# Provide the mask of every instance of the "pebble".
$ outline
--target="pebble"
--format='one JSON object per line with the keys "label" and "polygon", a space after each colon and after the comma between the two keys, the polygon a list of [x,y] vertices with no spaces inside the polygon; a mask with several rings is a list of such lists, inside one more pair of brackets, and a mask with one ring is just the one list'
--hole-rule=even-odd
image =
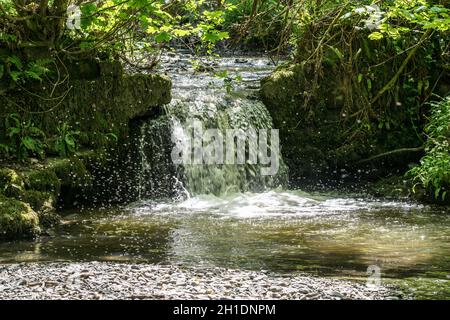
{"label": "pebble", "polygon": [[62,299],[214,299],[218,300],[249,299],[398,299],[401,292],[396,288],[381,286],[376,290],[366,287],[365,283],[312,276],[305,274],[290,274],[289,276],[266,272],[216,268],[186,268],[179,266],[174,266],[143,264],[131,264],[111,262],[83,262],[81,263],[36,263],[0,265],[0,299],[43,299],[47,300]]}

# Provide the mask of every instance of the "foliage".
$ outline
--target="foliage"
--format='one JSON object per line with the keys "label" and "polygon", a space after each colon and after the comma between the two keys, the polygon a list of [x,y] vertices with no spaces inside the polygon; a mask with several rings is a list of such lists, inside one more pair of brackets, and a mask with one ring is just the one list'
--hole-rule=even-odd
{"label": "foliage", "polygon": [[58,129],[58,137],[55,142],[55,149],[61,157],[66,157],[71,155],[76,152],[78,147],[77,142],[77,138],[81,132],[73,130],[69,124],[63,123]]}
{"label": "foliage", "polygon": [[[185,43],[194,52],[211,54],[217,42],[228,38],[228,32],[222,29],[225,15],[236,7],[228,1],[186,0],[115,0],[89,1],[61,0],[45,1],[1,0],[0,5],[0,75],[0,80],[22,85],[29,80],[48,81],[53,85],[62,85],[67,79],[61,75],[67,70],[65,63],[73,60],[99,57],[116,59],[120,59],[134,67],[152,68],[157,64],[161,49],[172,42]],[[79,25],[71,24],[79,16]]]}
{"label": "foliage", "polygon": [[289,33],[290,25],[285,28],[288,19],[293,11],[292,7],[296,4],[292,1],[288,0],[230,0],[230,2],[236,6],[235,10],[227,12],[225,16],[224,27],[230,31],[231,35],[235,41],[239,41],[251,46],[254,48],[267,50],[270,54],[279,52],[289,47],[290,43],[284,40],[289,39]]}
{"label": "foliage", "polygon": [[52,62],[48,59],[43,59],[31,60],[25,65],[18,56],[13,54],[14,55],[6,55],[0,56],[0,81],[4,76],[8,76],[15,82],[19,82],[23,83],[27,80],[35,79],[34,80],[42,81],[44,75],[48,74],[50,71],[47,66]]}
{"label": "foliage", "polygon": [[286,20],[280,32],[286,35],[284,41],[296,47],[294,62],[302,66],[303,74],[308,80],[298,93],[301,98],[302,117],[313,119],[319,105],[324,101],[340,110],[339,122],[342,127],[340,140],[343,149],[347,149],[349,145],[364,146],[356,151],[368,155],[378,151],[373,148],[381,143],[375,139],[384,139],[385,148],[416,147],[420,140],[418,133],[423,122],[422,113],[423,106],[430,98],[442,81],[445,68],[449,67],[450,56],[449,52],[450,34],[448,30],[448,10],[445,6],[425,1],[385,1],[381,2],[345,0],[335,1],[291,1],[291,6],[285,16]]}
{"label": "foliage", "polygon": [[232,93],[234,89],[234,85],[241,82],[242,81],[242,77],[241,75],[237,75],[233,76],[229,74],[226,70],[225,70],[218,72],[214,75],[217,77],[223,79],[224,86],[228,94]]}
{"label": "foliage", "polygon": [[[20,0],[15,0],[10,2],[1,1],[0,21],[4,22],[0,40],[12,46],[33,45],[30,41],[47,41],[46,45],[64,54],[73,55],[85,54],[93,51],[122,52],[132,53],[136,50],[161,48],[160,44],[166,43],[174,39],[180,39],[188,37],[196,37],[208,46],[227,37],[227,32],[220,30],[219,26],[223,23],[225,13],[234,9],[233,5],[225,1],[218,6],[204,0],[196,1],[192,0],[174,1],[156,0],[152,1],[138,0],[75,1],[60,0],[50,1],[29,1],[28,6],[22,6]],[[81,12],[80,28],[65,28],[69,5],[78,5]],[[21,20],[29,20],[26,24],[20,23]]]}
{"label": "foliage", "polygon": [[450,95],[439,102],[431,103],[431,114],[429,122],[425,128],[425,132],[428,138],[426,142],[426,154],[422,159],[419,166],[415,167],[408,172],[408,175],[413,177],[416,183],[415,187],[420,186],[427,190],[431,191],[437,200],[440,196],[443,201],[450,197],[448,193],[450,185]]}
{"label": "foliage", "polygon": [[[212,53],[216,43],[228,38],[228,32],[221,28],[226,13],[234,10],[235,6],[227,1],[193,0],[112,0],[92,1],[58,0],[46,1],[0,0],[0,95],[6,95],[14,89],[45,101],[54,102],[53,110],[61,104],[70,90],[70,77],[73,72],[71,65],[76,65],[78,61],[109,60],[120,60],[137,68],[151,69],[157,64],[161,50],[171,43],[185,43],[195,53]],[[0,154],[7,156],[14,155],[20,159],[33,155],[43,156],[43,132],[29,122],[24,123],[16,113],[7,118],[7,141],[0,141]],[[58,153],[64,157],[76,151],[76,138],[79,133],[64,125],[59,130],[55,146]],[[44,110],[30,110],[30,108],[21,108],[24,117],[28,118],[32,114],[42,114]],[[109,133],[101,137],[105,142],[117,140],[117,136]],[[80,18],[80,24],[70,24],[77,21],[77,13]],[[55,92],[65,91],[57,98]]]}
{"label": "foliage", "polygon": [[7,138],[5,148],[8,152],[9,155],[14,155],[17,159],[22,160],[31,155],[36,156],[43,157],[45,145],[43,141],[45,135],[42,130],[34,126],[32,122],[22,120],[18,114],[11,114],[5,119],[6,137]]}

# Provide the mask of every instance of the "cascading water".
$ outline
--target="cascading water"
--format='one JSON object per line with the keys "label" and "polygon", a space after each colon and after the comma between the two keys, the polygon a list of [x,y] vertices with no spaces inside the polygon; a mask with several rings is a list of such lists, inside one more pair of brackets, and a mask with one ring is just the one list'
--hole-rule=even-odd
{"label": "cascading water", "polygon": [[137,176],[138,181],[138,199],[154,198],[158,198],[170,196],[174,193],[174,183],[173,179],[175,172],[170,156],[171,148],[171,124],[170,119],[166,116],[160,116],[158,119],[144,122],[141,125],[138,140],[138,148],[139,164],[136,169],[140,171]]}
{"label": "cascading water", "polygon": [[[286,183],[287,171],[281,159],[279,149],[272,148],[273,137],[270,133],[272,128],[272,119],[266,107],[255,98],[255,92],[258,88],[260,79],[273,69],[266,59],[221,59],[215,67],[215,73],[226,74],[222,78],[216,77],[210,73],[195,73],[187,57],[167,57],[164,65],[173,66],[168,70],[173,80],[173,101],[164,108],[167,115],[142,123],[139,140],[139,151],[141,164],[139,178],[139,199],[166,196],[186,198],[188,190],[190,195],[207,194],[222,195],[239,192],[252,191],[256,192],[277,187]],[[195,134],[191,121],[197,121],[202,127],[203,133],[212,128],[224,137],[233,129],[243,133],[253,132],[257,133],[264,132],[266,136],[259,134],[257,142],[267,140],[267,150],[255,144],[245,141],[245,160],[237,163],[229,162],[195,162],[195,155],[190,161],[177,164],[173,158],[174,147],[178,146],[185,150],[191,146],[194,150],[197,146],[192,138]],[[258,155],[255,159],[261,158],[261,153],[267,152],[266,156],[279,161],[273,174],[262,174],[263,170],[274,163],[250,162],[251,152]],[[224,155],[230,147],[225,141],[220,141],[221,148],[213,150],[213,155],[222,150]],[[238,154],[238,141],[233,138],[233,144]],[[201,148],[207,146],[204,140],[199,142]],[[170,142],[168,135],[170,131]]]}

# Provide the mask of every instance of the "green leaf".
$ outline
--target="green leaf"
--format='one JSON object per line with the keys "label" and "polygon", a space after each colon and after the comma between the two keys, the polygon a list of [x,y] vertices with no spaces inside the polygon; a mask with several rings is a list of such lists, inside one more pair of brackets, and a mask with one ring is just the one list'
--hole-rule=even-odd
{"label": "green leaf", "polygon": [[174,35],[178,37],[185,37],[190,35],[194,32],[192,30],[176,29],[174,29],[173,32]]}
{"label": "green leaf", "polygon": [[17,82],[20,78],[20,76],[23,74],[20,72],[16,71],[12,71],[9,73],[11,77],[13,80],[13,81]]}
{"label": "green leaf", "polygon": [[374,41],[380,40],[384,38],[383,34],[379,32],[373,32],[367,37],[371,40],[376,40]]}
{"label": "green leaf", "polygon": [[338,48],[332,47],[331,47],[334,52],[338,57],[340,59],[344,58],[343,57],[343,55]]}
{"label": "green leaf", "polygon": [[31,137],[27,137],[29,136],[25,137],[24,137],[21,142],[28,150],[33,151],[38,151],[40,143],[36,140]]}
{"label": "green leaf", "polygon": [[115,141],[116,143],[118,140],[118,136],[113,133],[109,133],[105,135],[107,136],[106,137],[111,139]]}
{"label": "green leaf", "polygon": [[164,31],[155,36],[155,41],[159,43],[165,42],[169,42],[172,38],[172,37],[169,33]]}
{"label": "green leaf", "polygon": [[13,137],[21,132],[20,128],[14,127],[10,128],[8,130],[8,135],[10,138]]}
{"label": "green leaf", "polygon": [[228,76],[228,71],[226,70],[222,70],[216,73],[215,74],[216,77],[221,78],[227,78]]}
{"label": "green leaf", "polygon": [[361,82],[363,79],[363,74],[359,73],[361,74],[358,74],[358,83],[362,83]]}
{"label": "green leaf", "polygon": [[229,36],[227,32],[207,31],[203,36],[203,40],[209,42],[215,42],[228,38]]}
{"label": "green leaf", "polygon": [[36,72],[30,71],[25,71],[24,73],[27,77],[37,80],[42,80],[42,79]]}
{"label": "green leaf", "polygon": [[20,59],[20,58],[15,55],[11,56],[10,56],[5,60],[13,64],[17,69],[21,70],[23,69],[23,65]]}
{"label": "green leaf", "polygon": [[75,144],[76,146],[74,138],[68,135],[65,138],[65,142],[69,147],[70,148],[75,148]]}

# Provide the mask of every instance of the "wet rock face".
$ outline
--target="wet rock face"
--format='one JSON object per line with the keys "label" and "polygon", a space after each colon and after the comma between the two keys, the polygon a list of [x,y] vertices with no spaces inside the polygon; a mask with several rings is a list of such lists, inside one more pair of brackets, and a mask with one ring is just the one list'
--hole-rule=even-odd
{"label": "wet rock face", "polygon": [[0,239],[32,238],[40,232],[38,215],[29,205],[23,202],[0,195]]}
{"label": "wet rock face", "polygon": [[[47,110],[33,115],[25,112],[21,115],[24,121],[31,120],[35,126],[39,127],[49,136],[58,134],[58,126],[66,122],[81,132],[79,141],[83,145],[91,147],[102,147],[108,145],[108,137],[111,133],[120,138],[126,138],[129,132],[129,121],[137,117],[141,117],[151,113],[153,109],[171,102],[171,81],[167,76],[156,74],[124,74],[121,65],[117,63],[82,61],[70,71],[70,83],[53,88],[45,85],[32,85],[27,91],[38,92],[41,97],[64,97],[56,108],[53,99],[37,99],[33,96],[22,92],[19,87],[8,91],[6,95],[0,97],[0,103],[3,107],[0,113],[0,118],[4,118],[9,114],[19,112],[16,105],[25,106],[24,109],[33,110]],[[4,121],[0,121],[0,135],[4,130],[3,125]]]}
{"label": "wet rock face", "polygon": [[[316,180],[318,176],[325,175],[337,161],[342,161],[342,157],[336,157],[331,151],[339,145],[339,112],[336,108],[336,101],[329,102],[329,96],[319,97],[312,96],[307,98],[310,91],[308,77],[299,64],[279,69],[262,81],[261,96],[264,103],[267,107],[274,121],[274,127],[280,129],[280,134],[283,156],[290,170],[290,182],[296,184],[304,179]],[[315,107],[304,107],[305,99],[309,99],[307,104]]]}
{"label": "wet rock face", "polygon": [[75,202],[88,201],[87,195],[93,186],[93,177],[86,167],[87,160],[80,156],[67,159],[48,159],[44,162],[33,165],[27,165],[23,164],[0,169],[0,199],[2,203],[0,210],[0,238],[6,239],[17,238],[29,238],[37,235],[42,231],[59,224],[60,218],[56,211],[56,207],[65,206],[71,207]]}
{"label": "wet rock face", "polygon": [[[37,166],[5,163],[5,168],[0,168],[0,195],[28,204],[40,217],[41,225],[46,227],[58,223],[59,219],[55,212],[55,207],[71,207],[87,203],[127,201],[128,187],[126,183],[128,168],[122,155],[127,154],[130,142],[130,131],[137,118],[155,117],[161,113],[161,107],[171,101],[171,80],[166,76],[155,74],[125,74],[121,64],[117,62],[90,60],[84,60],[68,64],[69,68],[61,68],[67,71],[70,81],[64,85],[53,88],[40,84],[31,84],[27,91],[38,92],[40,96],[64,97],[55,105],[54,99],[37,99],[31,95],[23,93],[20,88],[9,88],[5,94],[0,96],[0,136],[5,135],[5,124],[3,119],[12,113],[22,112],[17,110],[17,105],[23,106],[24,110],[45,111],[31,114],[25,111],[20,116],[23,121],[30,121],[45,132],[50,141],[60,134],[60,125],[67,123],[75,130],[80,132],[77,143],[80,150],[91,150],[79,152],[69,159],[53,158],[37,162]],[[50,156],[55,150],[48,150]]]}
{"label": "wet rock face", "polygon": [[[390,117],[402,124],[399,128],[387,130],[379,129],[378,118],[382,117],[382,112],[375,110],[370,123],[364,123],[367,128],[361,128],[355,131],[357,120],[348,114],[344,101],[347,84],[344,77],[331,67],[324,66],[323,73],[319,78],[317,86],[313,87],[313,83],[316,76],[309,65],[292,64],[280,67],[271,75],[262,80],[261,96],[273,119],[275,128],[279,128],[283,155],[290,170],[290,182],[295,186],[313,185],[325,181],[330,181],[334,185],[343,181],[343,171],[349,176],[348,183],[362,178],[370,180],[372,176],[384,176],[392,172],[405,171],[409,163],[418,161],[418,153],[406,153],[382,159],[359,166],[359,161],[399,148],[414,147],[421,144],[414,133],[409,134],[413,128],[410,122],[405,121],[402,117],[403,109],[394,107]],[[354,109],[351,113],[358,113],[365,106],[357,106],[358,110]]]}

